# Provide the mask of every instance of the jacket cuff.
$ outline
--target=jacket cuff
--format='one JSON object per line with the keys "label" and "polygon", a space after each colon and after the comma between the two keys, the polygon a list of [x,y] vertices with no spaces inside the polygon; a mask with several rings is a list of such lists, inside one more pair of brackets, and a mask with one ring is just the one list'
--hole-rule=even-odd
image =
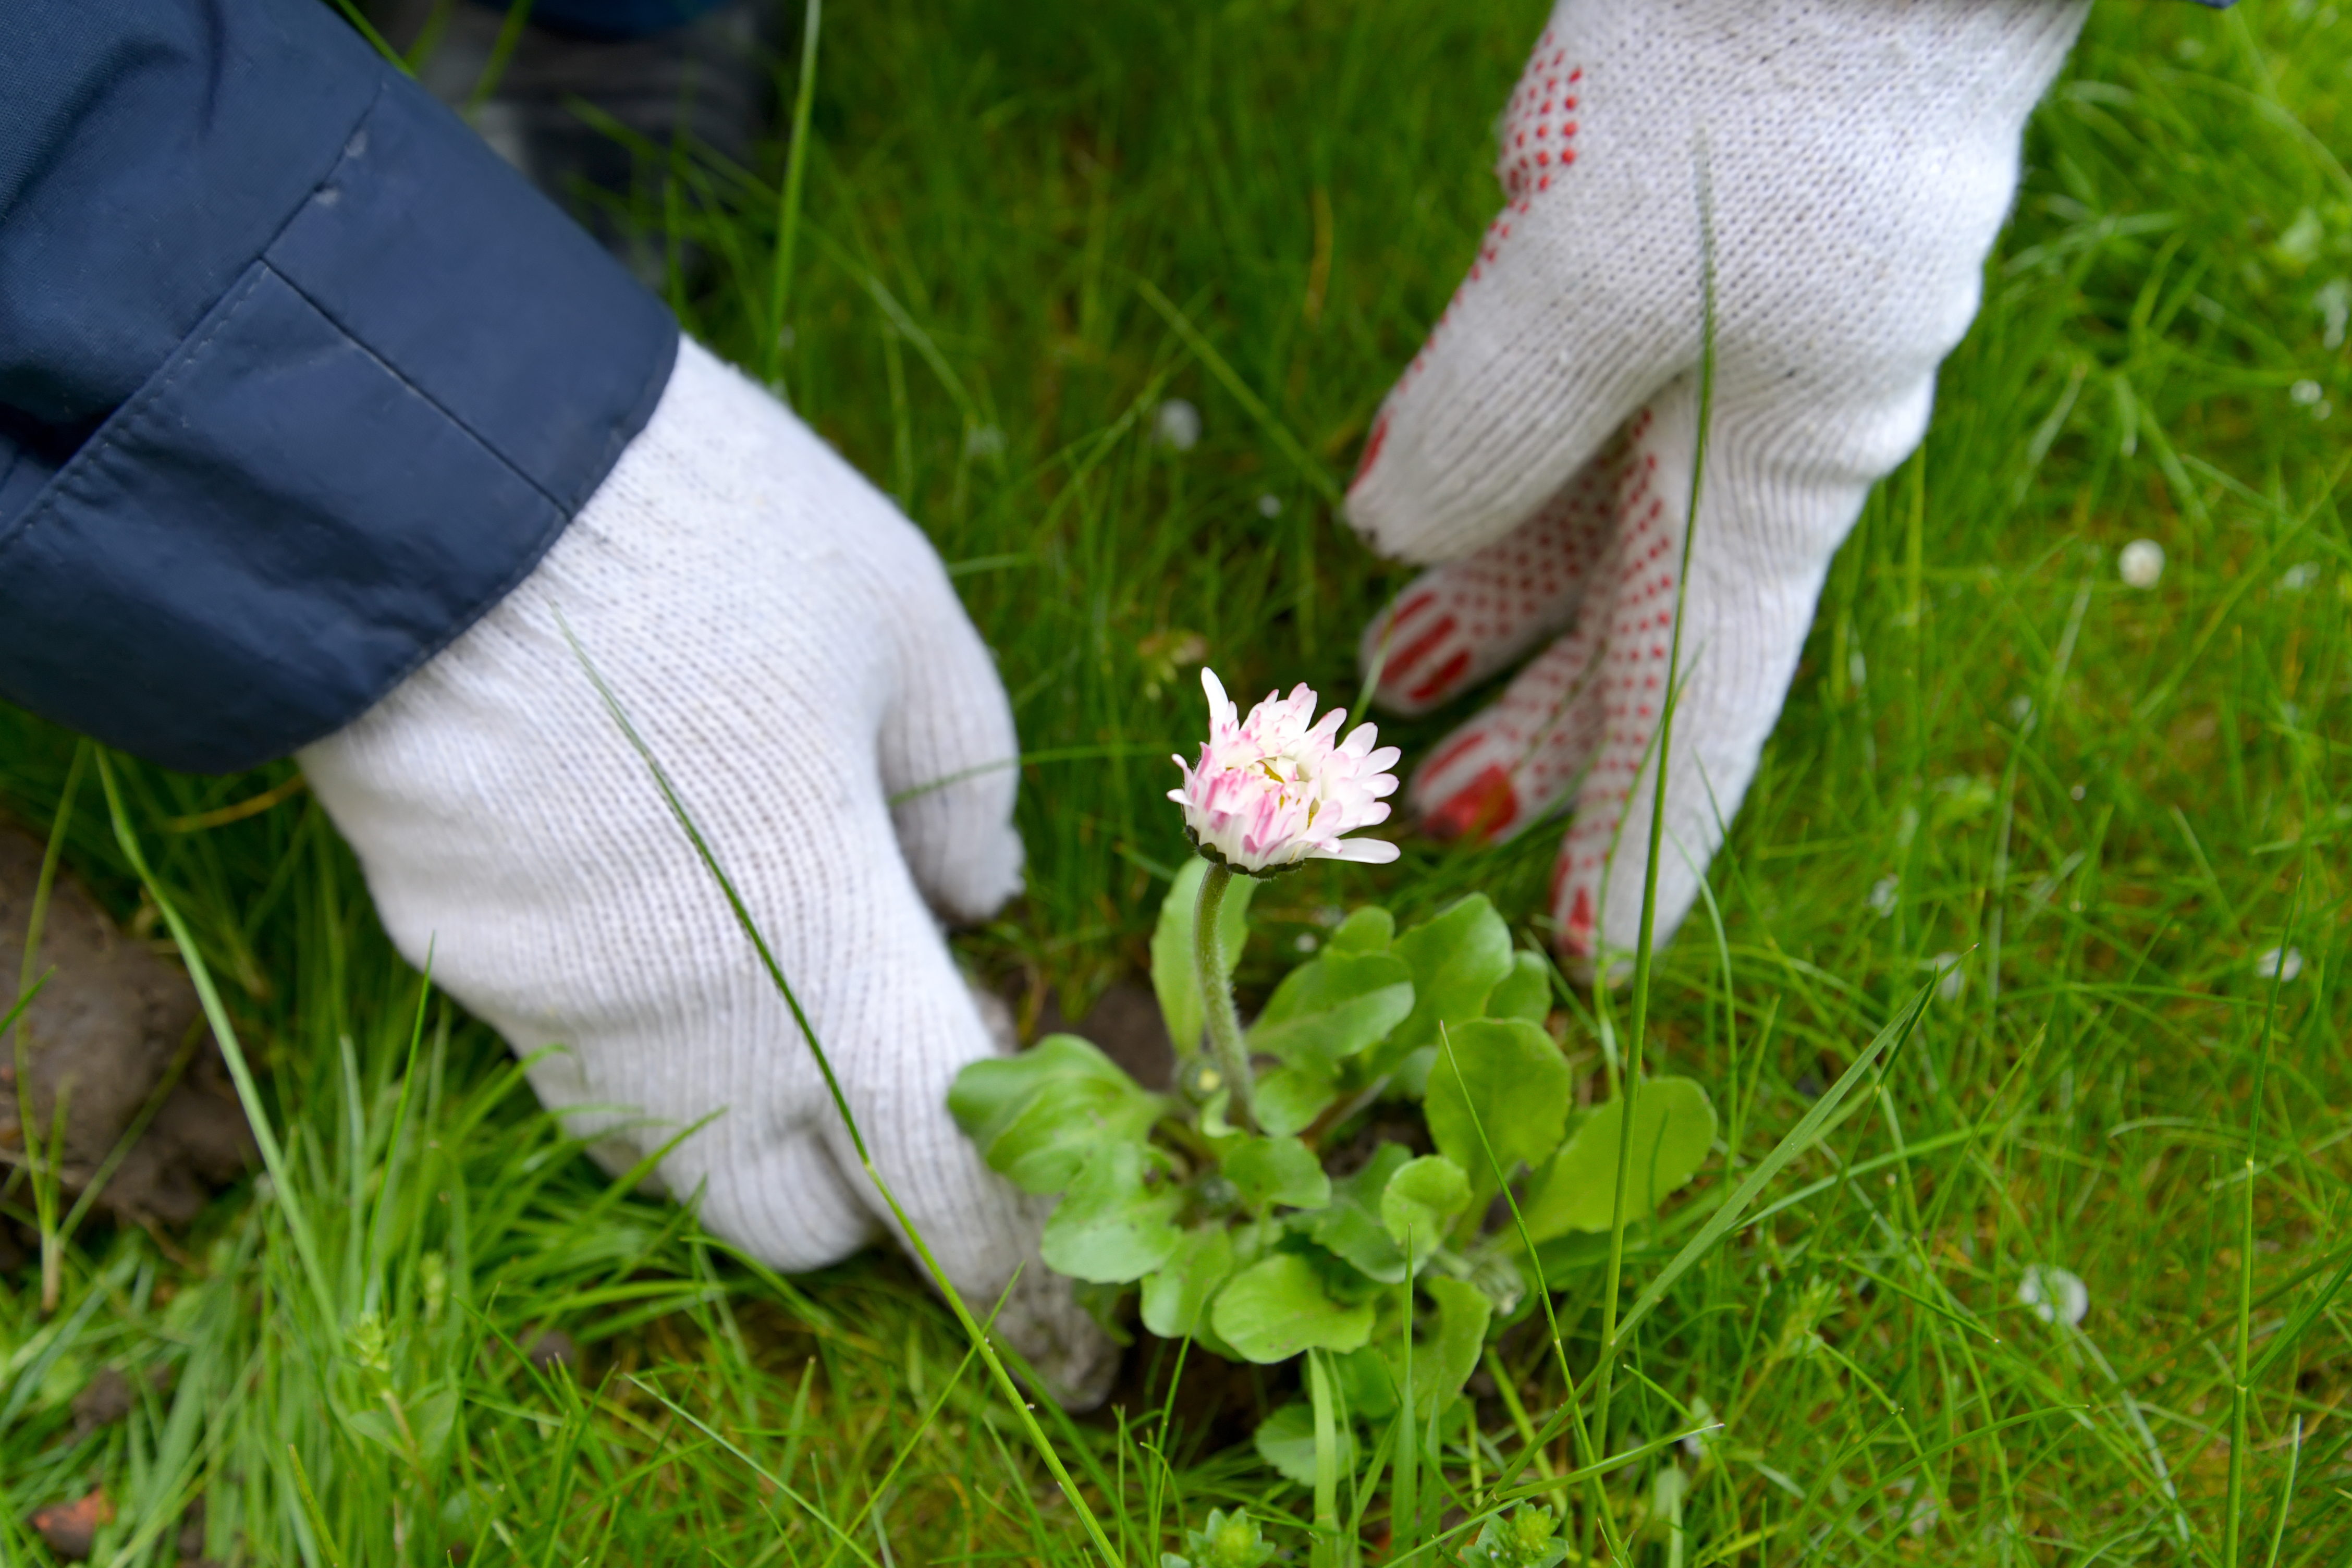
{"label": "jacket cuff", "polygon": [[[451,114],[389,70],[331,170],[159,369],[0,528],[0,623],[10,624],[0,695],[112,745],[181,770],[230,772],[280,756],[345,725],[457,636],[525,577],[648,419],[675,363],[677,328],[667,310]],[[24,493],[22,457],[0,487]]]}

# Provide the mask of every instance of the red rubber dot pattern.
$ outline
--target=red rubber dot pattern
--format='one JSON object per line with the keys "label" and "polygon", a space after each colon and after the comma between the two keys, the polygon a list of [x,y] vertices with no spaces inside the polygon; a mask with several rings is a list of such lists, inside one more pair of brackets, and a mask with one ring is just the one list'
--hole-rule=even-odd
{"label": "red rubber dot pattern", "polygon": [[1643,415],[1528,521],[1493,545],[1425,574],[1402,594],[1370,635],[1389,640],[1381,679],[1384,704],[1397,710],[1417,714],[1442,705],[1514,662],[1539,640],[1570,625],[1592,584],[1608,576],[1604,557],[1619,519],[1638,499],[1625,489],[1630,481],[1646,497],[1650,472],[1632,461],[1633,443],[1648,427]]}
{"label": "red rubber dot pattern", "polygon": [[[1571,65],[1551,29],[1547,29],[1524,70],[1506,110],[1496,173],[1506,195],[1506,205],[1486,229],[1468,273],[1389,396],[1391,406],[1416,379],[1465,295],[1501,257],[1517,219],[1530,213],[1535,197],[1552,189],[1555,178],[1575,164],[1582,69]],[[1385,415],[1368,439],[1350,488],[1361,482],[1377,461],[1386,432]]]}
{"label": "red rubber dot pattern", "polygon": [[1439,837],[1503,837],[1548,815],[1573,790],[1578,806],[1553,871],[1551,904],[1562,952],[1578,959],[1593,956],[1602,879],[1643,759],[1654,743],[1666,688],[1684,519],[1659,491],[1652,416],[1645,410],[1562,498],[1604,484],[1611,500],[1600,527],[1562,532],[1559,500],[1496,547],[1423,578],[1397,603],[1396,622],[1424,628],[1412,665],[1438,700],[1462,688],[1450,668],[1455,655],[1476,647],[1473,604],[1491,605],[1496,584],[1527,570],[1513,546],[1538,542],[1591,565],[1586,575],[1601,585],[1571,630],[1529,661],[1499,700],[1447,739],[1418,769],[1407,795],[1424,830]]}

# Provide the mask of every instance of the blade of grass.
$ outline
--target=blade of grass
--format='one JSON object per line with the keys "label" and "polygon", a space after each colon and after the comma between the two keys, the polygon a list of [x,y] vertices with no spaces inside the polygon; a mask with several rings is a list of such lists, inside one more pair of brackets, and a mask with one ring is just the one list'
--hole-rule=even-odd
{"label": "blade of grass", "polygon": [[[1628,1334],[1663,1300],[1667,1291],[1735,1228],[1756,1197],[1790,1162],[1812,1144],[1821,1128],[1836,1115],[1845,1098],[1882,1057],[1908,1038],[1934,991],[1932,983],[1918,989],[1901,1015],[1888,1024],[1747,1176],[1705,1225],[1663,1269],[1619,1321],[1619,1335]],[[1539,1435],[1547,1443],[1567,1426],[1571,1415],[1566,1405],[1549,1420]],[[1524,1455],[1505,1478],[1513,1479],[1528,1459]]]}
{"label": "blade of grass", "polygon": [[[1506,1412],[1524,1447],[1534,1449],[1534,1465],[1549,1484],[1558,1482],[1548,1452],[1534,1447],[1537,1434],[1512,1377],[1492,1342],[1483,1347],[1482,1363],[1506,1408]],[[1570,1504],[1564,1486],[1558,1486],[1549,1493],[1563,1521]]]}
{"label": "blade of grass", "polygon": [[2276,1568],[2285,1535],[2286,1527],[2292,1510],[2303,1442],[2305,1426],[2304,1417],[2299,1413],[2294,1419],[2287,1472],[2281,1484],[2270,1545],[2263,1568]]}
{"label": "blade of grass", "polygon": [[782,361],[803,203],[822,20],[822,0],[805,0],[799,73],[793,110],[786,176],[780,192],[771,278],[764,381],[781,395],[789,399],[782,370]]}
{"label": "blade of grass", "polygon": [[625,738],[640,757],[669,810],[719,887],[807,1044],[862,1167],[969,1339],[982,1358],[1005,1401],[1108,1568],[1118,1568],[1118,1558],[1097,1516],[1076,1487],[993,1346],[876,1165],[831,1062],[792,986],[740,895],[691,816],[666,771],[635,728],[559,610],[556,618],[566,641]]}
{"label": "blade of grass", "polygon": [[[1675,587],[1675,606],[1668,649],[1668,679],[1656,735],[1655,773],[1632,984],[1633,993],[1621,1099],[1620,1127],[1633,1129],[1641,1086],[1654,958],[1657,882],[1662,862],[1673,728],[1682,685],[1679,653],[1685,617],[1683,611],[1704,486],[1710,434],[1716,358],[1715,247],[1708,150],[1703,133],[1694,142],[1693,154],[1701,258],[1701,353],[1698,374],[1696,431],[1690,489]],[[1634,1138],[1620,1136],[1614,1180],[1609,1254],[1602,1295],[1602,1341],[1593,1378],[1594,1426],[1598,1446],[1605,1452],[1610,1441],[1610,1408],[1614,1365],[1630,1328],[1618,1321]],[[1600,984],[1608,984],[1605,955]]]}
{"label": "blade of grass", "polygon": [[1657,1437],[1593,1463],[1580,1466],[1554,1479],[1547,1479],[1510,1488],[1498,1489],[1494,1497],[1499,1504],[1538,1497],[1555,1487],[1599,1478],[1607,1473],[1638,1463],[1643,1458],[1681,1443],[1723,1429],[1721,1423],[1709,1422]]}
{"label": "blade of grass", "polygon": [[344,1555],[327,1522],[296,1445],[289,1441],[285,1447],[303,1515],[312,1531],[321,1560],[327,1568],[341,1568]]}
{"label": "blade of grass", "polygon": [[1137,290],[1252,418],[1315,492],[1335,509],[1343,500],[1341,489],[1325,468],[1307,452],[1288,429],[1191,321],[1150,279],[1137,275],[1133,279]]}
{"label": "blade of grass", "polygon": [[[57,1207],[64,1179],[64,1125],[45,1141],[33,1110],[33,1047],[20,1003],[16,1026],[9,1034],[16,1047],[16,1124],[24,1132],[26,1179],[33,1183],[33,1211],[40,1236],[40,1310],[57,1312],[57,1295],[63,1280],[65,1225],[58,1225]],[[82,792],[82,771],[89,763],[90,742],[84,738],[73,743],[73,761],[66,768],[66,785],[57,798],[57,816],[49,825],[49,841],[40,853],[40,876],[33,883],[33,908],[24,921],[24,960],[16,968],[16,994],[23,1003],[33,999],[33,976],[40,963],[40,932],[49,918],[49,893],[57,883],[57,862],[66,848],[66,829],[73,821],[73,804]],[[58,1120],[64,1112],[66,1086],[58,1083]]]}
{"label": "blade of grass", "polygon": [[[1569,1365],[1565,1346],[1540,1261],[1517,1201],[1474,1106],[1470,1115],[1488,1171],[1509,1210],[1521,1250],[1536,1278],[1536,1294],[1549,1332],[1549,1345],[1562,1382],[1562,1405],[1541,1434],[1528,1433],[1514,1390],[1508,1398],[1522,1427],[1523,1448],[1519,1458],[1496,1479],[1497,1493],[1532,1460],[1549,1471],[1548,1447],[1564,1423],[1570,1427],[1584,1467],[1577,1472],[1588,1478],[1592,1516],[1614,1560],[1624,1559],[1625,1546],[1617,1533],[1600,1479],[1599,1449],[1581,1419],[1577,1380]],[[1461,1068],[1452,1050],[1449,1029],[1439,1022],[1440,1047],[1459,1077]],[[1568,1528],[1566,1477],[1557,1480],[1564,1531]]]}
{"label": "blade of grass", "polygon": [[383,1262],[379,1251],[390,1231],[396,1196],[401,1193],[402,1159],[423,1050],[426,1011],[432,994],[433,951],[428,948],[402,1079],[402,1086],[384,1152],[378,1195],[370,1212],[362,1254],[367,1268],[361,1310],[367,1313],[378,1310]]}
{"label": "blade of grass", "polygon": [[[39,952],[49,901],[80,783],[94,744],[86,738],[78,741],[47,840],[26,921],[17,984],[18,1005],[13,1012],[12,1039],[19,1128],[25,1140],[27,1176],[33,1189],[40,1250],[42,1310],[45,1315],[57,1310],[61,1285],[62,1232],[58,1215],[62,1179],[62,1132],[44,1141],[33,1110],[29,1034],[25,1016],[35,990]],[[61,1112],[66,1087],[61,1081],[57,1106]]]}
{"label": "blade of grass", "polygon": [[1307,1352],[1307,1372],[1316,1448],[1316,1471],[1313,1488],[1313,1531],[1311,1559],[1315,1568],[1340,1568],[1344,1552],[1339,1539],[1337,1502],[1338,1482],[1339,1429],[1335,1417],[1331,1372],[1328,1364],[1328,1352],[1313,1348]]}
{"label": "blade of grass", "polygon": [[1674,1283],[1735,1226],[1748,1205],[1780,1171],[1813,1142],[1815,1131],[1833,1116],[1844,1099],[1880,1058],[1901,1047],[1923,1015],[1933,990],[1933,983],[1919,989],[1899,1016],[1882,1029],[1864,1050],[1740,1184],[1720,1209],[1646,1288],[1621,1321],[1620,1333],[1627,1333],[1655,1308]]}
{"label": "blade of grass", "polygon": [[462,113],[470,123],[492,99],[524,36],[534,0],[508,0],[502,22],[484,65],[463,107]]}
{"label": "blade of grass", "polygon": [[834,1521],[833,1512],[820,1499],[814,1500],[788,1484],[786,1480],[762,1466],[743,1447],[671,1399],[665,1392],[638,1376],[630,1373],[626,1381],[730,1456],[799,1509],[833,1538],[837,1547],[845,1549],[866,1568],[880,1567],[853,1534]]}
{"label": "blade of grass", "polygon": [[2252,1342],[2255,1235],[2254,1197],[2259,1165],[2262,1111],[2274,1041],[2278,1003],[2287,967],[2284,958],[2295,937],[2302,893],[2308,876],[2298,876],[2276,958],[2272,964],[2251,1093],[2242,1170],[2234,1367],[2231,1403],[2231,1441],[2222,1537],[2223,1568],[2239,1568],[2245,1508],[2246,1455],[2252,1401]]}
{"label": "blade of grass", "polygon": [[405,75],[414,75],[405,59],[393,48],[372,24],[356,0],[333,0],[335,6],[344,18],[376,51],[386,62]]}
{"label": "blade of grass", "polygon": [[1399,1408],[1396,1416],[1391,1485],[1391,1557],[1397,1558],[1410,1554],[1418,1545],[1420,1435],[1415,1418],[1412,1383],[1413,1348],[1413,1285],[1410,1262],[1415,1256],[1412,1229],[1408,1223],[1404,1238],[1407,1275],[1400,1286],[1402,1314],[1401,1371],[1398,1376]]}
{"label": "blade of grass", "polygon": [[339,1325],[344,1320],[321,1263],[303,1196],[275,1132],[249,1063],[200,948],[175,904],[149,867],[107,751],[99,748],[92,752],[118,843],[171,933],[238,1094],[304,1277],[325,1325]]}

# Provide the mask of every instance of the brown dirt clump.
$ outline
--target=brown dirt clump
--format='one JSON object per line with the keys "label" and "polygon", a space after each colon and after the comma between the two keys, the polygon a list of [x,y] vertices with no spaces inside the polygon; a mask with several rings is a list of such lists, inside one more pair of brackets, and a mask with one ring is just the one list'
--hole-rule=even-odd
{"label": "brown dirt clump", "polygon": [[551,1374],[558,1366],[576,1377],[581,1364],[581,1356],[575,1342],[571,1336],[560,1330],[549,1329],[533,1337],[525,1352],[525,1358],[534,1370],[543,1374]]}
{"label": "brown dirt clump", "polygon": [[[195,1217],[213,1191],[243,1172],[255,1153],[250,1131],[190,981],[177,968],[119,931],[79,881],[60,871],[53,886],[39,942],[34,979],[48,976],[22,1016],[22,1058],[16,1027],[0,1034],[0,1162],[20,1166],[28,1144],[19,1112],[27,1100],[38,1140],[46,1142],[64,1102],[62,1155],[57,1161],[68,1203],[91,1184],[128,1135],[137,1135],[93,1200],[93,1210],[127,1224],[182,1226]],[[44,844],[21,830],[0,822],[0,1016],[16,1005]]]}
{"label": "brown dirt clump", "polygon": [[71,1402],[77,1437],[125,1419],[137,1403],[134,1387],[120,1369],[111,1366],[101,1369]]}
{"label": "brown dirt clump", "polygon": [[89,1559],[99,1530],[114,1520],[115,1510],[104,1491],[99,1489],[74,1501],[57,1504],[34,1512],[27,1522],[59,1560],[80,1563]]}

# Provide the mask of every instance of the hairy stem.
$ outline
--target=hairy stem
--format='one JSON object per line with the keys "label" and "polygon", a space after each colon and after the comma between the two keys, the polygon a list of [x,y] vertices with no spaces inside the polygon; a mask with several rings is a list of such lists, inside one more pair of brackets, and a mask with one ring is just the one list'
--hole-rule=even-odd
{"label": "hairy stem", "polygon": [[1202,879],[1195,911],[1194,931],[1196,969],[1213,1058],[1230,1092],[1231,1121],[1254,1132],[1254,1084],[1218,934],[1219,919],[1224,897],[1234,874],[1224,864],[1212,864]]}

